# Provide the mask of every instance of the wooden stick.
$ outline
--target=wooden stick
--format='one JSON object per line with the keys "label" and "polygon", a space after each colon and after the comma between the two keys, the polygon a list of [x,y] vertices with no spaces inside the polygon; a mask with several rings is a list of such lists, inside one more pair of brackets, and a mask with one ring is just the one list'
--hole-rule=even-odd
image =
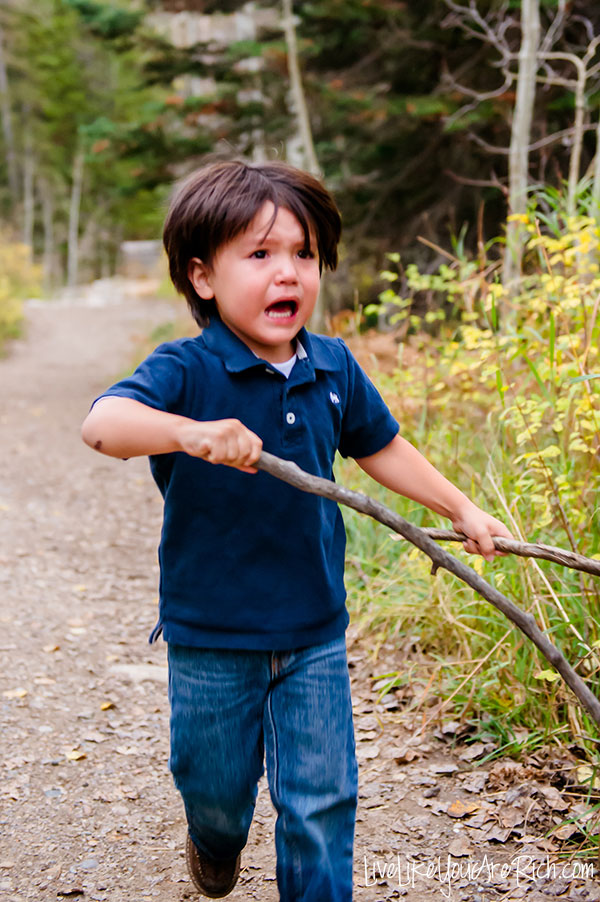
{"label": "wooden stick", "polygon": [[[372,517],[401,535],[432,558],[432,574],[440,567],[453,573],[466,583],[497,608],[527,636],[531,639],[547,660],[557,670],[596,723],[600,728],[600,702],[560,652],[540,629],[532,615],[523,611],[469,567],[438,546],[427,531],[415,526],[371,497],[348,489],[327,479],[310,475],[292,462],[283,460],[264,451],[254,466],[302,490],[343,504]],[[511,551],[508,547],[501,549],[497,542],[505,543],[509,540],[494,538],[497,549]],[[559,550],[562,557],[569,553]]]}
{"label": "wooden stick", "polygon": [[[573,552],[553,546],[541,544],[525,543],[515,540],[502,537],[493,537],[495,548],[499,551],[515,554],[519,556],[543,559],[556,563],[569,568],[600,576],[600,560],[595,560]],[[450,530],[431,528],[427,528],[422,531],[436,541],[448,541],[461,542],[466,540],[466,536]]]}

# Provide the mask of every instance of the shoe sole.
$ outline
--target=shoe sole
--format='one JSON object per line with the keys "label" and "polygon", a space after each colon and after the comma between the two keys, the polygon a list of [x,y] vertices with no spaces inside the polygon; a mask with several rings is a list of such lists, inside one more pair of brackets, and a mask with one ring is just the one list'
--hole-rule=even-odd
{"label": "shoe sole", "polygon": [[199,857],[195,846],[188,833],[186,840],[186,861],[190,877],[194,885],[198,891],[208,898],[222,898],[230,894],[236,885],[240,873],[241,855],[237,857],[235,869],[227,888],[217,892],[211,892],[201,883],[196,871],[201,869]]}

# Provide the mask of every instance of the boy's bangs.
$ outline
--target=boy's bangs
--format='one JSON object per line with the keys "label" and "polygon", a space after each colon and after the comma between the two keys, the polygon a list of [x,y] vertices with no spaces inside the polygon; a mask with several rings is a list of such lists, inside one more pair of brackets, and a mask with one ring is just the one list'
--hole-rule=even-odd
{"label": "boy's bangs", "polygon": [[[264,235],[263,240],[268,236],[275,222],[280,208],[288,209],[295,217],[298,221],[302,229],[304,237],[304,242],[303,251],[311,251],[310,228],[307,219],[307,212],[304,207],[291,192],[272,191],[266,200],[270,200],[274,206],[274,211]],[[311,223],[315,236],[318,245],[318,235],[315,223]]]}
{"label": "boy's bangs", "polygon": [[[267,192],[254,189],[246,191],[232,202],[226,202],[221,222],[214,225],[218,226],[212,231],[211,242],[213,249],[213,254],[222,245],[234,239],[241,233],[246,231],[265,202],[270,199]],[[273,227],[271,222],[269,228]]]}
{"label": "boy's bangs", "polygon": [[261,240],[265,240],[273,227],[280,208],[288,209],[298,221],[302,229],[304,237],[304,251],[311,251],[310,229],[312,228],[319,246],[319,238],[317,226],[311,219],[305,207],[299,200],[293,191],[280,190],[284,186],[275,186],[261,177],[258,185],[253,186],[254,190],[249,192],[229,207],[221,229],[216,228],[213,234],[213,242],[215,252],[219,246],[232,240],[239,234],[246,231],[265,203],[271,202],[274,207],[274,211],[263,236]]}

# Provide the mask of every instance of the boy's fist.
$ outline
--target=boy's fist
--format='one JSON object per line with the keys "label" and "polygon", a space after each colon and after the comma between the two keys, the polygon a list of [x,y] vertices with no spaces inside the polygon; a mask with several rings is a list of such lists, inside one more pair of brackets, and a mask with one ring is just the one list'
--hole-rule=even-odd
{"label": "boy's fist", "polygon": [[258,458],[262,449],[262,440],[237,419],[225,419],[213,421],[186,421],[181,428],[179,438],[181,450],[191,456],[198,457],[214,464],[223,464],[237,468],[245,472],[254,473],[258,471],[251,466]]}
{"label": "boy's fist", "polygon": [[468,502],[452,519],[452,524],[455,530],[468,536],[468,540],[462,543],[467,552],[482,555],[487,561],[491,561],[495,556],[503,556],[503,553],[496,550],[493,541],[493,536],[504,537],[510,539],[514,538],[502,522],[478,508],[475,504]]}

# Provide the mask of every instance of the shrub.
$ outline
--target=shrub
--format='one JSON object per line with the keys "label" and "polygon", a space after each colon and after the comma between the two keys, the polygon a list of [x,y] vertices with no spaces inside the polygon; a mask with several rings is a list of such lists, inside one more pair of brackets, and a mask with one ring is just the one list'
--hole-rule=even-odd
{"label": "shrub", "polygon": [[[385,398],[400,420],[402,433],[454,482],[525,540],[565,546],[599,558],[598,466],[600,454],[600,288],[598,223],[588,216],[543,218],[534,203],[522,223],[529,233],[525,275],[515,296],[508,296],[497,279],[497,265],[483,254],[477,262],[458,257],[432,275],[423,275],[411,266],[405,272],[406,293],[395,293],[396,272],[384,273],[390,285],[382,298],[397,307],[397,318],[414,331],[399,348],[398,365],[393,375],[376,377]],[[504,725],[503,729],[537,726],[541,737],[567,729],[580,737],[598,733],[531,644],[493,608],[448,574],[428,578],[427,565],[416,551],[400,556],[398,547],[353,516],[348,518],[351,597],[355,599],[355,617],[384,637],[393,634],[429,657],[424,673],[413,672],[413,689],[421,683],[429,695],[437,693],[448,713]],[[555,566],[508,557],[497,560],[491,568],[472,556],[467,561],[512,598],[530,610],[596,692],[599,688],[600,594],[593,578]],[[411,312],[415,293],[424,291],[440,293],[452,320],[432,310],[425,320],[432,332],[417,331],[418,321]],[[385,498],[416,523],[435,523],[436,518],[410,502]],[[418,709],[424,702],[415,688],[412,705]],[[394,675],[389,685],[401,685],[406,676]],[[346,467],[341,479],[355,479]]]}
{"label": "shrub", "polygon": [[38,267],[29,262],[29,249],[26,245],[14,242],[6,235],[0,234],[0,350],[5,340],[17,338],[20,334],[22,326],[22,300],[40,290],[40,272]]}

